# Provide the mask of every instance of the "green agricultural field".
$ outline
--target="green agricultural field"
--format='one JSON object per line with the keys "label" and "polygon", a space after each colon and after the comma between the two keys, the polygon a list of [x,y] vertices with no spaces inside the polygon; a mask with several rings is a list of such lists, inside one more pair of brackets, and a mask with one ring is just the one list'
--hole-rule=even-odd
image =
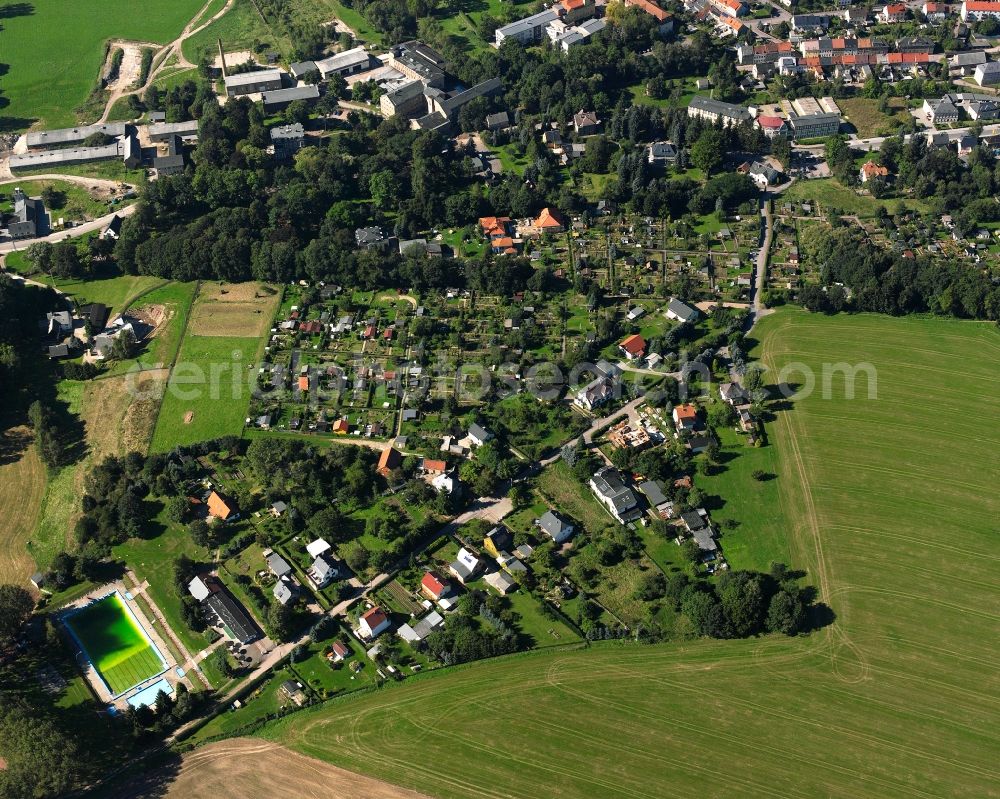
{"label": "green agricultural field", "polygon": [[88,658],[100,674],[114,695],[118,695],[162,671],[166,666],[146,635],[124,604],[120,596],[114,593],[88,606],[67,619],[67,624],[84,650]]}
{"label": "green agricultural field", "polygon": [[0,38],[0,51],[10,71],[4,76],[3,97],[9,102],[0,118],[0,130],[22,130],[36,122],[43,127],[70,126],[78,122],[73,110],[82,103],[96,83],[104,56],[103,42],[111,38],[122,38],[163,44],[173,39],[203,4],[205,0],[149,0],[142,4],[142,13],[136,13],[132,0],[81,0],[71,3],[60,0],[34,0],[30,3],[13,3],[6,6]]}
{"label": "green agricultural field", "polygon": [[821,316],[785,309],[761,321],[753,333],[763,344],[758,354],[776,370],[790,362],[802,362],[821,375],[823,363],[871,363],[877,369],[878,398],[845,398],[843,381],[833,381],[832,397],[824,399],[821,391],[779,407],[769,430],[776,453],[776,480],[791,564],[804,571],[836,618],[808,637],[636,646],[603,646],[514,657],[433,674],[282,720],[263,734],[316,757],[442,797],[557,796],[563,797],[764,796],[966,797],[994,795],[998,781],[996,720],[1000,697],[995,643],[1000,635],[996,475],[1000,470],[999,332],[991,325],[946,320],[866,316]]}
{"label": "green agricultural field", "polygon": [[[241,435],[250,400],[251,378],[255,376],[254,365],[263,339],[221,336],[197,336],[187,332],[184,337],[175,367],[172,371],[161,406],[150,451],[167,451],[179,444],[186,444],[227,435]],[[218,378],[213,381],[213,369]]]}

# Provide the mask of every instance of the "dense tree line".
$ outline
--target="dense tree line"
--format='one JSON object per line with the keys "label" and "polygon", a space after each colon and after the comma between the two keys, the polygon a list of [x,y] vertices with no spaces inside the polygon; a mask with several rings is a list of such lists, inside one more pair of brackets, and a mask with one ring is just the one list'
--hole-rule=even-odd
{"label": "dense tree line", "polygon": [[[930,259],[926,257],[904,258],[900,252],[889,250],[870,241],[862,230],[852,227],[823,228],[814,226],[803,235],[802,246],[805,256],[820,269],[822,286],[807,286],[800,293],[800,301],[811,310],[834,312],[853,309],[898,315],[916,312],[935,312],[971,318],[1000,319],[1000,289],[986,271],[971,263]],[[834,284],[843,284],[849,292]]]}

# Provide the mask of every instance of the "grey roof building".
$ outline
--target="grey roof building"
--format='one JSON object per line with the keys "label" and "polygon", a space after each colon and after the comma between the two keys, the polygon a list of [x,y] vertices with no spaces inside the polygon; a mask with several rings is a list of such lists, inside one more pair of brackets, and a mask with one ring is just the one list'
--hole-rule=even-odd
{"label": "grey roof building", "polygon": [[283,72],[278,69],[263,69],[226,76],[224,83],[227,96],[231,97],[267,91],[272,91],[282,88]]}
{"label": "grey roof building", "polygon": [[496,29],[495,34],[495,45],[498,47],[508,40],[514,40],[524,44],[541,41],[546,26],[560,17],[555,10],[548,9]]}
{"label": "grey roof building", "polygon": [[270,571],[279,579],[292,573],[291,567],[285,559],[275,551],[271,551],[265,555],[265,560]]}
{"label": "grey roof building", "polygon": [[148,125],[148,134],[151,141],[156,142],[166,142],[173,136],[179,136],[183,138],[197,138],[199,127],[198,119],[179,122],[161,122]]}
{"label": "grey roof building", "polygon": [[699,318],[700,314],[698,310],[689,306],[685,303],[676,298],[672,298],[667,305],[666,314],[668,318],[683,322],[689,323],[695,321]]}
{"label": "grey roof building", "polygon": [[232,638],[246,644],[256,640],[262,636],[259,629],[247,612],[226,590],[222,589],[210,595],[205,601],[205,606],[216,615]]}
{"label": "grey roof building", "polygon": [[307,83],[307,85],[262,92],[261,99],[265,111],[277,111],[282,110],[295,101],[313,102],[319,98],[320,94],[318,86]]}
{"label": "grey roof building", "polygon": [[641,516],[641,511],[638,506],[638,499],[632,489],[626,486],[620,472],[613,467],[607,466],[598,471],[590,480],[590,486],[598,499],[608,510],[616,520],[623,524],[636,520]]}
{"label": "grey roof building", "polygon": [[319,71],[324,80],[336,75],[345,76],[359,73],[367,70],[371,67],[372,59],[364,47],[356,47],[315,62],[315,69]]}
{"label": "grey roof building", "polygon": [[12,238],[17,239],[34,238],[47,233],[47,221],[43,201],[38,198],[29,198],[19,187],[14,189],[13,195],[15,220],[8,224],[8,233]]}
{"label": "grey roof building", "polygon": [[302,79],[303,77],[311,72],[318,71],[318,69],[315,61],[311,60],[306,60],[306,61],[290,63],[289,72],[296,80]]}
{"label": "grey roof building", "polygon": [[443,87],[446,76],[446,62],[442,55],[422,42],[414,40],[394,46],[390,52],[389,65],[411,79],[420,81],[428,86],[435,87]]}
{"label": "grey roof building", "polygon": [[122,157],[123,151],[123,144],[119,141],[104,146],[60,149],[49,150],[10,155],[9,166],[12,170],[23,169],[36,169],[41,167],[62,166],[106,160],[112,160]]}
{"label": "grey roof building", "polygon": [[270,134],[274,150],[275,158],[279,160],[286,160],[291,158],[305,145],[305,134],[303,126],[298,122],[290,125],[272,128]]}
{"label": "grey roof building", "polygon": [[106,123],[45,131],[29,132],[26,136],[26,143],[29,148],[44,148],[59,147],[83,142],[90,136],[97,133],[113,138],[117,138],[126,134],[126,123]]}
{"label": "grey roof building", "polygon": [[688,106],[688,117],[699,118],[712,122],[719,120],[726,126],[737,124],[750,121],[751,115],[746,107],[719,101],[699,95],[695,95]]}
{"label": "grey roof building", "polygon": [[538,520],[538,527],[556,543],[562,543],[570,538],[574,531],[574,526],[564,521],[556,514],[552,511],[548,509]]}

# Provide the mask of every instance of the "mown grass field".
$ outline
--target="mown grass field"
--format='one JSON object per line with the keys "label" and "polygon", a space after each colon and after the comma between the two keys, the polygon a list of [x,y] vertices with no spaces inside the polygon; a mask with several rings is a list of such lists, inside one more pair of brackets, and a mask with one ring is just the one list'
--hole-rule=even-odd
{"label": "mown grass field", "polygon": [[809,637],[625,647],[604,644],[587,650],[542,653],[483,663],[426,677],[285,719],[262,734],[306,754],[442,797],[882,796],[955,797],[996,795],[1000,683],[995,664],[1000,622],[996,521],[1000,514],[995,478],[1000,468],[999,334],[993,326],[944,320],[856,316],[823,317],[787,309],[764,319],[754,331],[772,368],[799,361],[822,375],[822,363],[872,363],[877,369],[878,396],[847,399],[837,379],[827,400],[818,392],[779,411],[770,431],[776,448],[779,498],[792,565],[804,570],[837,619]]}
{"label": "mown grass field", "polygon": [[24,425],[4,430],[2,437],[3,456],[0,465],[0,507],[5,508],[5,519],[0,528],[0,583],[24,585],[26,580],[34,571],[34,563],[26,548],[28,541],[35,532],[40,514],[41,504],[46,488],[46,470],[33,443],[32,431]]}
{"label": "mown grass field", "polygon": [[4,110],[0,126],[7,130],[23,129],[36,122],[42,127],[70,126],[78,122],[73,110],[83,102],[96,82],[103,59],[103,43],[111,37],[162,43],[172,40],[203,4],[205,0],[150,0],[142,4],[142,13],[136,13],[135,4],[129,0],[85,0],[69,3],[58,0],[34,0],[29,3],[12,3],[6,6],[0,38],[0,51],[10,71],[4,76],[3,96],[10,103]]}
{"label": "mown grass field", "polygon": [[870,218],[875,216],[880,205],[884,206],[889,213],[897,213],[907,210],[925,212],[928,207],[925,201],[914,199],[891,199],[877,200],[869,195],[860,195],[850,188],[844,186],[834,178],[821,178],[823,179],[799,180],[781,195],[783,201],[796,202],[811,202],[818,206],[817,215],[825,215],[831,209],[837,209],[843,214],[856,215],[862,218]]}
{"label": "mown grass field", "polygon": [[160,409],[151,447],[153,451],[166,451],[177,445],[242,433],[256,371],[255,366],[266,342],[264,334],[280,301],[281,293],[266,294],[259,284],[222,285],[205,283],[195,298]]}
{"label": "mown grass field", "polygon": [[879,111],[879,100],[857,97],[841,99],[837,101],[843,113],[856,130],[857,134],[860,138],[868,138],[880,135],[888,135],[910,118],[905,99],[900,97],[890,98],[887,112]]}

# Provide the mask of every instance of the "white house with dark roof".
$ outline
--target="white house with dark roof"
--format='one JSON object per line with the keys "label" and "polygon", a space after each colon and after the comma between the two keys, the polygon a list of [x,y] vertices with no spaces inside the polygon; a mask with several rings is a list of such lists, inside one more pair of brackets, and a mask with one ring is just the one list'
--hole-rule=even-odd
{"label": "white house with dark roof", "polygon": [[588,484],[597,498],[608,510],[614,518],[622,524],[637,520],[642,514],[637,496],[625,483],[621,473],[613,467],[607,466],[595,473]]}
{"label": "white house with dark roof", "polygon": [[575,527],[562,519],[555,513],[551,510],[547,510],[536,522],[537,526],[557,544],[563,543],[573,535]]}
{"label": "white house with dark roof", "polygon": [[671,298],[666,309],[665,314],[668,319],[686,323],[696,322],[700,315],[699,311],[676,298]]}

